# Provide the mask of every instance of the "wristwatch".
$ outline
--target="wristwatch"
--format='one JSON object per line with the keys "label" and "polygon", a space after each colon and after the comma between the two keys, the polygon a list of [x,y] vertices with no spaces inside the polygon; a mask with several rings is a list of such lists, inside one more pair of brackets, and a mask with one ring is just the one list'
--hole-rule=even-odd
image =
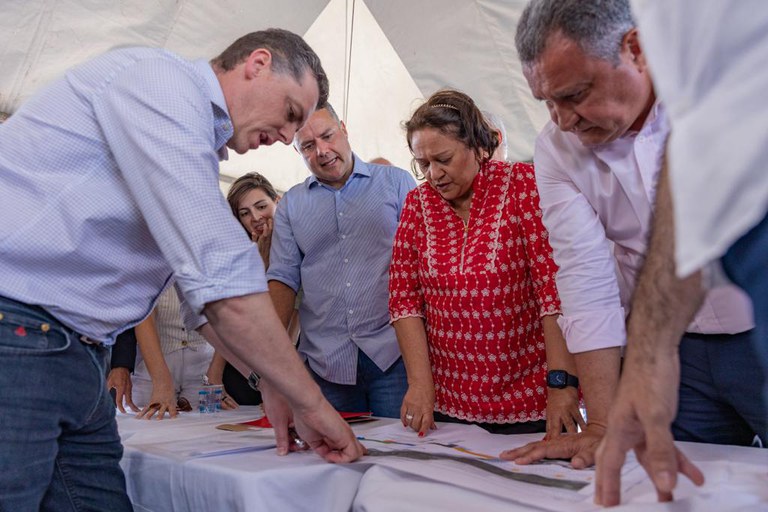
{"label": "wristwatch", "polygon": [[248,377],[248,384],[253,390],[258,391],[259,391],[259,386],[261,379],[260,375],[258,374],[254,371],[252,371]]}
{"label": "wristwatch", "polygon": [[578,389],[579,381],[577,377],[563,370],[551,370],[547,372],[547,387],[558,389],[563,389],[570,386]]}

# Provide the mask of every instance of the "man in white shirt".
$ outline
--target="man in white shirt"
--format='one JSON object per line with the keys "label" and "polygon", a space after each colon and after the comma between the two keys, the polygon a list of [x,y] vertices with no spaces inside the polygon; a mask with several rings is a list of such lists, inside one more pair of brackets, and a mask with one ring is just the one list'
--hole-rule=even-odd
{"label": "man in white shirt", "polygon": [[[704,287],[719,286],[717,258],[728,277],[750,294],[755,312],[754,351],[763,365],[768,366],[768,184],[766,139],[768,118],[761,107],[768,84],[768,13],[762,0],[681,0],[676,2],[635,0],[634,6],[659,95],[668,104],[672,129],[667,150],[667,162],[659,189],[657,209],[647,262],[639,279],[633,314],[628,326],[631,343],[603,445],[597,458],[596,501],[609,506],[620,502],[620,472],[627,450],[634,449],[653,481],[660,499],[671,499],[678,471],[700,485],[704,475],[673,447],[669,426],[674,416],[675,391],[680,377],[675,363],[678,338],[704,294]],[[767,400],[768,390],[742,373],[747,386],[745,399],[759,403]],[[668,327],[662,331],[651,327],[661,319]]]}
{"label": "man in white shirt", "polygon": [[[544,457],[570,457],[575,467],[591,465],[603,434],[619,377],[621,347],[627,343],[625,324],[637,276],[644,262],[662,156],[669,129],[665,105],[657,101],[628,1],[532,0],[521,17],[516,40],[525,75],[535,97],[545,102],[553,118],[538,136],[534,158],[544,220],[558,266],[557,284],[563,306],[562,326],[570,351],[574,353],[587,408],[588,426],[584,433],[529,445],[503,455],[525,463]],[[756,434],[766,434],[766,413],[762,405],[743,398],[751,385],[741,378],[745,372],[761,383],[765,374],[750,354],[750,330],[753,326],[750,303],[745,294],[732,285],[710,291],[681,341],[682,383],[674,430],[677,439],[728,444],[749,444]],[[665,329],[664,321],[648,328]]]}

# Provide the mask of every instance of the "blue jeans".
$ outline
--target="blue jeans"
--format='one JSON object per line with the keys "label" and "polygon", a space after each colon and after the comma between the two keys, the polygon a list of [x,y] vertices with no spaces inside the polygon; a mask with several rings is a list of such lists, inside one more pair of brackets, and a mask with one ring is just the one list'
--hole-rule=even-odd
{"label": "blue jeans", "polygon": [[334,383],[326,380],[318,375],[307,365],[308,370],[321,389],[325,397],[338,412],[363,412],[370,411],[376,416],[384,417],[399,418],[401,405],[407,388],[407,378],[404,364],[401,357],[385,371],[380,370],[376,364],[363,352],[358,349],[357,380],[356,385],[346,385]]}
{"label": "blue jeans", "polygon": [[[741,238],[735,242],[722,258],[722,266],[729,278],[746,292],[752,300],[756,326],[753,339],[754,349],[764,367],[768,369],[768,215]],[[755,400],[762,398],[763,402],[768,402],[768,381],[766,381],[761,398],[757,388],[752,389],[751,394]]]}
{"label": "blue jeans", "polygon": [[679,348],[681,371],[678,414],[672,426],[675,440],[750,446],[757,434],[764,444],[768,437],[768,410],[764,401],[759,399],[760,392],[766,379],[766,374],[752,343],[753,330],[733,335],[721,334],[702,334],[686,333],[683,337]]}
{"label": "blue jeans", "polygon": [[61,324],[42,309],[0,297],[0,425],[0,510],[17,512],[34,511],[93,511],[97,510],[130,511],[132,507],[127,495],[124,475],[119,465],[122,449],[115,419],[115,407],[106,389],[105,375],[109,357],[109,348],[82,343],[79,336]]}

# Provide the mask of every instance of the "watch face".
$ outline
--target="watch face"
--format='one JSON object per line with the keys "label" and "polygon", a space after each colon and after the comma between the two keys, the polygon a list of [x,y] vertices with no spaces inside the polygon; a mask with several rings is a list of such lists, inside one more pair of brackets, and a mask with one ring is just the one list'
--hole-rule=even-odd
{"label": "watch face", "polygon": [[553,370],[548,373],[548,385],[551,387],[566,387],[567,377],[565,371],[559,370]]}

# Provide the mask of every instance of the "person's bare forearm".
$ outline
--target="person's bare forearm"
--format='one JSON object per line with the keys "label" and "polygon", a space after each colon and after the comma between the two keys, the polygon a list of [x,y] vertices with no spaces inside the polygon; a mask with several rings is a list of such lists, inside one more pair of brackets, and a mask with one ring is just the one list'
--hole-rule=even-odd
{"label": "person's bare forearm", "polygon": [[401,421],[404,427],[409,427],[418,432],[418,436],[424,436],[430,430],[435,428],[434,417],[435,391],[429,356],[427,337],[423,318],[417,317],[406,317],[393,322],[394,327],[406,369],[408,387],[400,408]]}
{"label": "person's bare forearm", "polygon": [[242,373],[247,374],[253,369],[271,383],[289,402],[294,408],[310,410],[321,401],[322,396],[318,387],[306,371],[284,328],[277,316],[268,293],[260,293],[213,302],[206,305],[204,312],[215,335],[208,339],[221,354]]}
{"label": "person's bare forearm", "polygon": [[696,485],[703,485],[704,476],[674,445],[670,428],[678,408],[677,398],[680,379],[680,366],[677,351],[681,337],[687,325],[695,314],[705,294],[698,273],[682,280],[676,277],[674,259],[674,223],[671,194],[665,161],[658,186],[654,222],[646,261],[638,280],[627,330],[628,339],[623,376],[618,391],[618,400],[612,411],[602,448],[597,458],[596,487],[595,502],[607,507],[620,503],[621,488],[621,471],[628,449],[634,449],[639,460],[653,481],[660,501],[670,501],[677,481],[677,472],[684,474]]}
{"label": "person's bare forearm", "polygon": [[289,338],[294,345],[298,343],[301,330],[299,314],[297,309],[294,309],[288,326],[288,330]]}
{"label": "person's bare forearm", "polygon": [[619,346],[579,353],[573,355],[586,409],[588,424],[605,426],[609,409],[613,401],[619,378],[621,356]]}
{"label": "person's bare forearm", "polygon": [[289,328],[295,307],[296,295],[292,288],[279,281],[273,280],[268,282],[269,290],[269,294],[278,317],[285,328]]}
{"label": "person's bare forearm", "polygon": [[247,378],[252,370],[249,366],[232,352],[228,346],[224,345],[218,335],[213,329],[210,323],[206,323],[198,328],[198,332],[216,349],[209,369],[209,373],[213,369],[218,371],[218,366],[221,366],[222,377],[224,368],[227,362],[233,366],[237,371]]}
{"label": "person's bare forearm", "polygon": [[[227,363],[226,359],[216,350],[213,355],[207,371],[206,373],[211,382],[215,384],[222,384],[224,370]],[[247,373],[245,376],[248,377]]]}
{"label": "person's bare forearm", "polygon": [[547,366],[549,370],[564,370],[570,374],[577,375],[576,363],[572,354],[568,351],[565,339],[557,322],[558,315],[548,315],[541,318],[545,346]]}
{"label": "person's bare forearm", "polygon": [[393,323],[400,349],[406,369],[409,385],[433,386],[433,382],[425,328],[423,319],[419,317],[406,317],[398,320]]}
{"label": "person's bare forearm", "polygon": [[684,279],[677,278],[674,259],[675,241],[673,208],[666,159],[661,172],[657,193],[655,213],[648,254],[639,278],[632,302],[632,310],[628,325],[628,356],[648,358],[664,357],[671,350],[676,350],[683,333],[703,301],[705,294],[701,284],[700,271]]}
{"label": "person's bare forearm", "polygon": [[155,313],[153,312],[141,323],[135,327],[135,334],[137,339],[137,343],[143,359],[145,363],[153,385],[173,385],[172,377],[163,355],[157,330],[154,318]]}

